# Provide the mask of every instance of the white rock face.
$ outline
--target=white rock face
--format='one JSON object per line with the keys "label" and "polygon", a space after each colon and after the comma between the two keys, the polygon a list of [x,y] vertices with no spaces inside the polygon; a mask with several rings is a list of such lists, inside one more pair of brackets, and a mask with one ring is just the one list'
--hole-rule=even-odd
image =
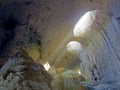
{"label": "white rock face", "polygon": [[82,67],[80,68],[86,68],[83,70],[81,70],[81,73],[86,76],[87,75],[89,76],[85,77],[89,82],[89,78],[91,78],[91,79],[94,84],[98,84],[99,85],[95,86],[95,90],[119,90],[120,86],[120,52],[119,54],[120,49],[119,44],[120,46],[120,28],[118,22],[114,17],[109,15],[109,13],[105,13],[101,11],[100,11],[96,13],[96,16],[94,22],[91,26],[92,28],[88,31],[90,32],[84,33],[84,37],[82,37],[83,41],[85,39],[88,44],[88,46],[86,47],[83,46],[83,48],[80,54],[80,58],[82,62]]}

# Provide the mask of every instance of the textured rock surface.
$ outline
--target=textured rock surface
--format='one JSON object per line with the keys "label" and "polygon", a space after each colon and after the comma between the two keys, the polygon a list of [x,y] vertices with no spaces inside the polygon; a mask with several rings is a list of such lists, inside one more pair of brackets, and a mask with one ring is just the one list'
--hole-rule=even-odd
{"label": "textured rock surface", "polygon": [[84,82],[84,78],[82,76],[75,72],[71,70],[65,70],[60,73],[57,73],[54,77],[54,79],[52,83],[53,89],[54,90],[89,90],[89,89],[81,84],[82,82],[83,80]]}
{"label": "textured rock surface", "polygon": [[[57,67],[65,66],[66,67],[76,66],[78,60],[73,61],[70,56],[66,54],[66,45],[71,39],[75,40],[74,39],[72,35],[72,29],[73,31],[75,25],[82,15],[89,10],[96,9],[101,9],[105,11],[106,12],[111,11],[115,18],[119,18],[119,14],[118,9],[120,4],[116,2],[120,0],[115,1],[111,0],[110,1],[104,0],[83,0],[85,1],[79,0],[62,0],[58,1],[54,0],[52,2],[48,0],[21,0],[17,1],[13,0],[5,0],[7,1],[2,0],[1,2],[0,9],[0,18],[3,23],[6,22],[11,23],[12,20],[13,24],[12,27],[12,34],[10,33],[4,33],[5,38],[6,40],[6,36],[12,35],[15,37],[12,37],[12,41],[9,41],[9,40],[5,43],[1,44],[5,50],[6,51],[7,49],[7,55],[2,55],[6,57],[17,52],[21,47],[25,45],[27,41],[26,37],[30,36],[30,31],[34,31],[38,33],[40,37],[42,49],[42,54],[40,58],[42,57],[44,61],[45,60],[48,59],[49,63],[54,66]],[[9,22],[7,21],[8,19],[10,17],[10,21]],[[14,26],[14,22],[17,22],[16,26],[15,24]],[[64,63],[60,62],[64,59]],[[10,31],[11,27],[7,29]]]}
{"label": "textured rock surface", "polygon": [[43,66],[33,62],[33,61],[29,59],[30,60],[27,60],[23,58],[13,58],[9,59],[7,63],[0,69],[0,90],[52,90],[51,85],[52,78],[51,77],[45,70],[43,67]]}
{"label": "textured rock surface", "polygon": [[[5,57],[6,58],[14,54],[20,50],[25,46],[25,47],[29,44],[31,45],[34,43],[38,45],[42,46],[42,55],[37,55],[37,57],[39,57],[34,59],[39,59],[43,61],[46,60],[53,66],[56,67],[77,68],[75,67],[80,64],[78,58],[74,58],[67,54],[66,50],[66,46],[69,41],[74,40],[78,40],[82,46],[82,51],[80,54],[80,58],[82,62],[88,61],[85,65],[90,67],[87,67],[83,66],[80,68],[86,68],[84,74],[83,72],[83,76],[85,76],[91,80],[88,81],[96,85],[95,88],[97,90],[108,90],[112,89],[115,90],[119,90],[120,72],[119,74],[120,68],[120,32],[120,0],[64,0],[24,0],[1,0],[0,3],[0,57],[1,55],[0,62],[0,68],[6,60],[1,58]],[[81,38],[74,38],[72,33],[75,25],[82,15],[89,10],[98,10],[97,14],[96,15],[94,23],[91,26],[90,30]],[[41,42],[34,40],[36,41],[31,43],[31,42],[35,37],[33,35],[32,39],[30,32],[32,31],[36,32],[39,34]],[[35,52],[39,53],[37,49]],[[27,49],[29,53],[30,48],[29,50]],[[11,23],[13,24],[8,24]],[[30,43],[29,41],[30,38]]]}
{"label": "textured rock surface", "polygon": [[[82,63],[81,64],[82,73],[84,77],[85,77],[87,81],[92,83],[96,85],[95,88],[95,90],[119,90],[120,88],[120,33],[120,28],[119,23],[114,16],[111,15],[111,12],[105,12],[101,10],[98,10],[96,13],[94,22],[92,24],[89,28],[85,28],[87,29],[82,36],[80,33],[78,38],[77,36],[77,38],[81,39],[80,44],[82,45],[82,49],[80,51],[80,59]],[[84,43],[88,44],[85,48],[85,45],[84,44]],[[82,40],[84,42],[83,44]],[[82,28],[78,29],[79,30]]]}

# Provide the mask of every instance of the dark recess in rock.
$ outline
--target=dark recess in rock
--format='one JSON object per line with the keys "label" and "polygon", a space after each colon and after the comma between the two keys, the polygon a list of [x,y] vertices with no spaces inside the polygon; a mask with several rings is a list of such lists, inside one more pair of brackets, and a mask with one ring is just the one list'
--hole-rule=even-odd
{"label": "dark recess in rock", "polygon": [[33,4],[31,3],[33,2],[29,1],[24,4],[28,5]]}
{"label": "dark recess in rock", "polygon": [[4,66],[4,64],[6,60],[3,59],[3,57],[7,58],[7,55],[4,54],[8,52],[6,51],[9,51],[10,46],[11,48],[11,44],[10,44],[13,39],[15,35],[15,31],[14,31],[17,25],[18,25],[18,21],[17,20],[12,13],[10,15],[9,13],[6,17],[6,15],[2,15],[1,13],[0,18],[1,23],[0,24],[1,24],[0,27],[1,25],[0,32],[0,68],[3,64]]}
{"label": "dark recess in rock", "polygon": [[18,24],[17,20],[16,20],[12,14],[5,19],[7,20],[3,20],[2,23],[3,28],[1,28],[0,34],[1,32],[0,38],[1,42],[0,43],[0,52],[2,52],[2,54],[0,54],[1,57],[3,53],[4,55],[4,53],[7,49],[6,46],[14,37],[14,30]]}

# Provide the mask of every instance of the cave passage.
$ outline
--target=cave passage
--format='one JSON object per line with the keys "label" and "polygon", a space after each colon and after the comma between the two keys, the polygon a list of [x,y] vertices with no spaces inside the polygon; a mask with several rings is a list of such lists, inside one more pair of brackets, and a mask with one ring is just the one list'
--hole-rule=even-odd
{"label": "cave passage", "polygon": [[0,90],[120,90],[120,0],[51,0],[53,1],[47,0],[0,0]]}

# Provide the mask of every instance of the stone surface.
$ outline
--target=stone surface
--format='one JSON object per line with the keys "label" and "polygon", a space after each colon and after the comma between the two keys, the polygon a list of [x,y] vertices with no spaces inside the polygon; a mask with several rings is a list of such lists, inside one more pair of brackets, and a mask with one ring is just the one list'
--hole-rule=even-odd
{"label": "stone surface", "polygon": [[[114,16],[110,16],[112,15],[108,12],[103,12],[102,10],[98,10],[96,13],[94,22],[92,24],[88,29],[87,27],[86,33],[85,31],[83,35],[80,34],[78,38],[78,35],[77,38],[81,39],[80,44],[82,44],[82,48],[79,54],[80,54],[80,59],[82,63],[81,64],[81,71],[82,75],[86,78],[87,81],[94,84],[95,86],[95,90],[119,90],[120,86],[120,72],[119,74],[120,66],[120,47],[119,49],[120,41],[120,29],[118,21],[116,20]],[[86,48],[82,41],[86,41],[84,42],[89,44],[88,45]],[[81,30],[81,27],[80,29],[77,30]]]}
{"label": "stone surface", "polygon": [[[120,0],[64,0],[22,0],[1,0],[0,3],[0,49],[1,47],[0,54],[1,58],[0,59],[0,67],[8,60],[7,58],[25,47],[33,44],[34,43],[38,45],[39,43],[41,48],[42,47],[41,51],[42,55],[37,55],[38,58],[34,58],[44,62],[44,60],[49,62],[51,66],[56,67],[62,67],[74,69],[78,68],[80,62],[79,59],[80,57],[81,63],[81,70],[83,67],[83,76],[85,76],[87,81],[94,84],[96,90],[108,90],[112,89],[115,90],[119,90],[120,72],[119,74],[120,66],[120,39]],[[87,33],[86,32],[82,38],[77,38],[73,36],[73,30],[78,20],[89,10],[98,10],[94,22],[89,29]],[[81,44],[82,48],[79,58],[77,57],[73,57],[66,52],[66,46],[68,42],[74,40],[78,41]],[[35,42],[30,43],[29,40],[32,41],[30,31],[37,32],[38,36],[40,39],[41,43]],[[27,51],[31,50],[31,48]]]}
{"label": "stone surface", "polygon": [[24,58],[13,58],[9,59],[6,63],[0,70],[0,90],[52,90],[51,84],[52,78],[45,70],[42,65],[35,63],[31,60],[30,59],[28,60]]}
{"label": "stone surface", "polygon": [[[40,56],[41,60],[48,60],[50,64],[55,66],[56,67],[60,67],[62,66],[67,67],[71,67],[71,66],[75,67],[78,62],[79,62],[77,58],[75,61],[68,55],[66,51],[66,47],[67,43],[71,40],[75,40],[74,36],[73,38],[72,30],[74,29],[75,25],[82,15],[86,12],[93,9],[98,9],[107,10],[104,12],[112,11],[110,12],[114,11],[115,12],[111,14],[115,14],[116,13],[114,9],[111,7],[118,8],[119,8],[119,4],[117,4],[117,0],[115,1],[109,0],[111,1],[103,0],[83,0],[85,1],[79,0],[63,0],[59,1],[53,0],[52,2],[48,0],[21,0],[17,1],[13,0],[5,0],[7,1],[2,0],[1,2],[0,11],[0,18],[2,22],[6,22],[10,17],[12,20],[17,22],[17,26],[15,25],[14,27],[16,28],[12,28],[14,37],[12,37],[12,41],[6,42],[6,44],[4,46],[5,52],[7,48],[7,54],[3,55],[4,57],[8,57],[12,54],[14,54],[19,51],[22,47],[24,47],[27,41],[26,37],[30,36],[30,32],[31,30],[36,32],[39,34],[41,42],[42,50],[42,55]],[[117,14],[116,18],[120,17],[118,15],[120,14]],[[7,36],[11,35],[12,34],[8,33]],[[60,62],[64,59],[64,63]],[[6,39],[6,32],[4,35]],[[111,3],[115,2],[114,3],[114,4]],[[68,3],[69,1],[69,5]]]}
{"label": "stone surface", "polygon": [[[52,83],[53,89],[54,90],[90,90],[88,88],[83,85],[82,86],[82,81],[84,81],[84,78],[80,75],[74,71],[70,70],[64,70],[63,72],[63,69],[61,73],[56,73],[56,75],[54,75],[54,79]],[[61,70],[60,68],[59,71]]]}

